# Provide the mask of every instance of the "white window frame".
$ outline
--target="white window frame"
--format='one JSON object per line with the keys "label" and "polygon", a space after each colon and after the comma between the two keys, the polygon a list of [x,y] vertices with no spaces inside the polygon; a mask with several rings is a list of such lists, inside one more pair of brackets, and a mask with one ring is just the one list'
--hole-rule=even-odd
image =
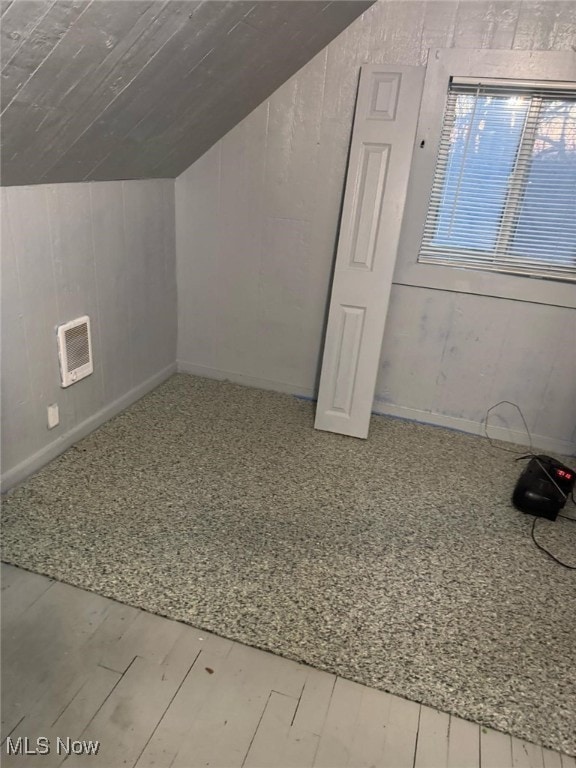
{"label": "white window frame", "polygon": [[407,285],[512,299],[543,304],[576,308],[576,284],[528,276],[520,276],[469,268],[420,263],[418,259],[433,181],[450,77],[468,77],[550,81],[576,81],[576,53],[562,52],[443,49],[432,49],[429,56],[411,169],[408,191],[394,277],[394,284]]}

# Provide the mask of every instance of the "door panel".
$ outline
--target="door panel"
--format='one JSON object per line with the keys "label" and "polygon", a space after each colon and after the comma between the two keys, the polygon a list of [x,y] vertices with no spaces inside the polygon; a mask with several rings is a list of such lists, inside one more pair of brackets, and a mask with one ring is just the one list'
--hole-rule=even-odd
{"label": "door panel", "polygon": [[424,68],[403,66],[391,67],[371,65],[362,67],[352,139],[342,218],[325,343],[315,424],[315,428],[363,438],[367,437],[405,198],[424,76]]}

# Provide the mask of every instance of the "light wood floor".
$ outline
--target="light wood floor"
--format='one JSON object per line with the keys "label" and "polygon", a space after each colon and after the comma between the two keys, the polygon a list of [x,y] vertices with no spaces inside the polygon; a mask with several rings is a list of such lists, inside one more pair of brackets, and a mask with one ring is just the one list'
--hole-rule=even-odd
{"label": "light wood floor", "polygon": [[[542,768],[576,768],[576,760],[420,705],[206,633],[7,565],[2,565],[2,766],[51,768],[57,766],[192,768],[197,766],[262,768],[315,766],[329,768],[371,766],[405,768],[499,768],[531,766]],[[97,755],[66,755],[67,738],[77,742],[100,741]],[[49,754],[8,755],[13,749],[43,750],[50,745]],[[50,741],[35,742],[40,735]]]}

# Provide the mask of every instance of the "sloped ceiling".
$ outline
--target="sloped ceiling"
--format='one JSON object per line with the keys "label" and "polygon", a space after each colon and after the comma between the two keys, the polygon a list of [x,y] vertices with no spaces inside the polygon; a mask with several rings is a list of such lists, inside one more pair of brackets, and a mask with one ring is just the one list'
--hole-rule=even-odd
{"label": "sloped ceiling", "polygon": [[299,1],[185,0],[1,0],[2,81],[2,185],[14,185],[79,181],[176,177],[370,6],[374,0]]}

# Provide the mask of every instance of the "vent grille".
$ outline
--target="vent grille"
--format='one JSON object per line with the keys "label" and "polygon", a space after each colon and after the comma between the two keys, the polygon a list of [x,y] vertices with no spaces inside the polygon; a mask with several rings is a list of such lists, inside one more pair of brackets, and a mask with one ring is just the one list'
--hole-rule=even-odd
{"label": "vent grille", "polygon": [[87,330],[87,326],[83,324],[65,331],[65,338],[67,357],[67,371],[70,372],[75,369],[90,363],[90,348]]}
{"label": "vent grille", "polygon": [[70,385],[93,373],[92,351],[90,333],[90,321],[88,316],[84,316],[58,327],[58,344],[61,374],[61,384],[63,388]]}

